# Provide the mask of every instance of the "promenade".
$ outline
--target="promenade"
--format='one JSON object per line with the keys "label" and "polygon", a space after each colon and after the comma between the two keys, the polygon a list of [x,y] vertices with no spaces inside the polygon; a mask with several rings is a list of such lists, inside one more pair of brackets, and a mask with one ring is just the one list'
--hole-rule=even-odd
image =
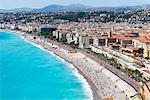
{"label": "promenade", "polygon": [[124,80],[114,73],[110,71],[110,69],[106,67],[107,65],[103,62],[98,59],[92,55],[82,50],[77,50],[70,47],[64,44],[60,43],[59,42],[46,39],[41,39],[43,38],[36,37],[36,39],[33,39],[33,35],[31,38],[29,35],[28,39],[26,36],[25,39],[31,42],[33,42],[40,45],[46,49],[51,51],[55,53],[57,55],[69,62],[73,64],[79,71],[88,81],[93,91],[94,99],[100,99],[108,97],[114,97],[115,99],[116,100],[126,100],[127,96],[130,100],[133,100],[130,97],[138,93],[137,92],[137,91]]}

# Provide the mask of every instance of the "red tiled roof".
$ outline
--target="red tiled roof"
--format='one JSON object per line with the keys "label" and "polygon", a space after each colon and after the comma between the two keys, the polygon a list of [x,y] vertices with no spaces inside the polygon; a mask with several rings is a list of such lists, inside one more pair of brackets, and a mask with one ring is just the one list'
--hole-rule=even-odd
{"label": "red tiled roof", "polygon": [[98,38],[104,39],[108,38],[108,35],[104,35],[96,34],[95,36]]}
{"label": "red tiled roof", "polygon": [[126,37],[119,35],[115,35],[111,36],[113,37],[120,40],[124,40]]}
{"label": "red tiled roof", "polygon": [[141,42],[150,42],[150,37],[141,37],[135,40],[139,40]]}

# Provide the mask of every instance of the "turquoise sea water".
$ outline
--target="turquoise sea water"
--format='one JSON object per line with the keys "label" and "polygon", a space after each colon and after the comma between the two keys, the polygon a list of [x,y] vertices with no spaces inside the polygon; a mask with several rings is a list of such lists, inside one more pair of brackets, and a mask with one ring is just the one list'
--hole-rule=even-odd
{"label": "turquoise sea water", "polygon": [[21,39],[19,36],[5,32],[0,32],[0,75],[1,73],[0,82],[0,100],[82,100],[89,99],[90,97],[88,91],[86,91],[82,81],[77,76],[72,69],[72,67],[69,67],[70,65],[59,59],[56,56],[42,50]]}

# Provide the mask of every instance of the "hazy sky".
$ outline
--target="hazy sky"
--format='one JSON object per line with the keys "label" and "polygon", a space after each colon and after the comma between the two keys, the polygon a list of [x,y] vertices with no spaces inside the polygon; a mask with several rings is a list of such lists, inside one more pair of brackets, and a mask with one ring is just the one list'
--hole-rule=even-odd
{"label": "hazy sky", "polygon": [[10,9],[15,8],[26,7],[39,8],[52,4],[66,5],[73,4],[78,4],[78,3],[86,5],[95,6],[101,7],[108,6],[126,6],[126,5],[130,6],[135,5],[150,4],[150,0],[0,0],[0,9]]}

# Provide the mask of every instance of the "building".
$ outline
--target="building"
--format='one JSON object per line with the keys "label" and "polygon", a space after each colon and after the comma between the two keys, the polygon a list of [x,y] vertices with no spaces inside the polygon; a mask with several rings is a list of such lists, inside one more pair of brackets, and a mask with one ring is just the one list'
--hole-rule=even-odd
{"label": "building", "polygon": [[116,42],[123,45],[124,46],[126,46],[132,44],[132,38],[130,37],[126,37],[122,35],[119,35],[113,34],[113,36],[111,37],[116,38]]}
{"label": "building", "polygon": [[75,41],[74,40],[75,33],[69,32],[70,33],[66,34],[67,43],[70,44],[70,43]]}
{"label": "building", "polygon": [[95,35],[94,38],[94,45],[101,46],[108,46],[112,44],[112,43],[116,43],[117,42],[116,38],[112,37],[110,37],[106,34],[104,35]]}
{"label": "building", "polygon": [[143,57],[146,58],[150,58],[150,38],[148,37],[139,37],[141,38],[133,39],[134,48],[135,47],[144,49],[143,50]]}
{"label": "building", "polygon": [[142,100],[150,100],[150,82],[146,82],[148,83],[143,83],[143,85],[141,87],[141,92]]}
{"label": "building", "polygon": [[5,28],[5,24],[4,23],[0,23],[0,28],[3,29]]}
{"label": "building", "polygon": [[93,35],[96,33],[92,32],[81,32],[79,35],[79,48],[90,48],[90,45],[93,45]]}
{"label": "building", "polygon": [[49,33],[53,34],[53,30],[54,31],[58,29],[54,27],[40,27],[36,30],[40,33]]}

